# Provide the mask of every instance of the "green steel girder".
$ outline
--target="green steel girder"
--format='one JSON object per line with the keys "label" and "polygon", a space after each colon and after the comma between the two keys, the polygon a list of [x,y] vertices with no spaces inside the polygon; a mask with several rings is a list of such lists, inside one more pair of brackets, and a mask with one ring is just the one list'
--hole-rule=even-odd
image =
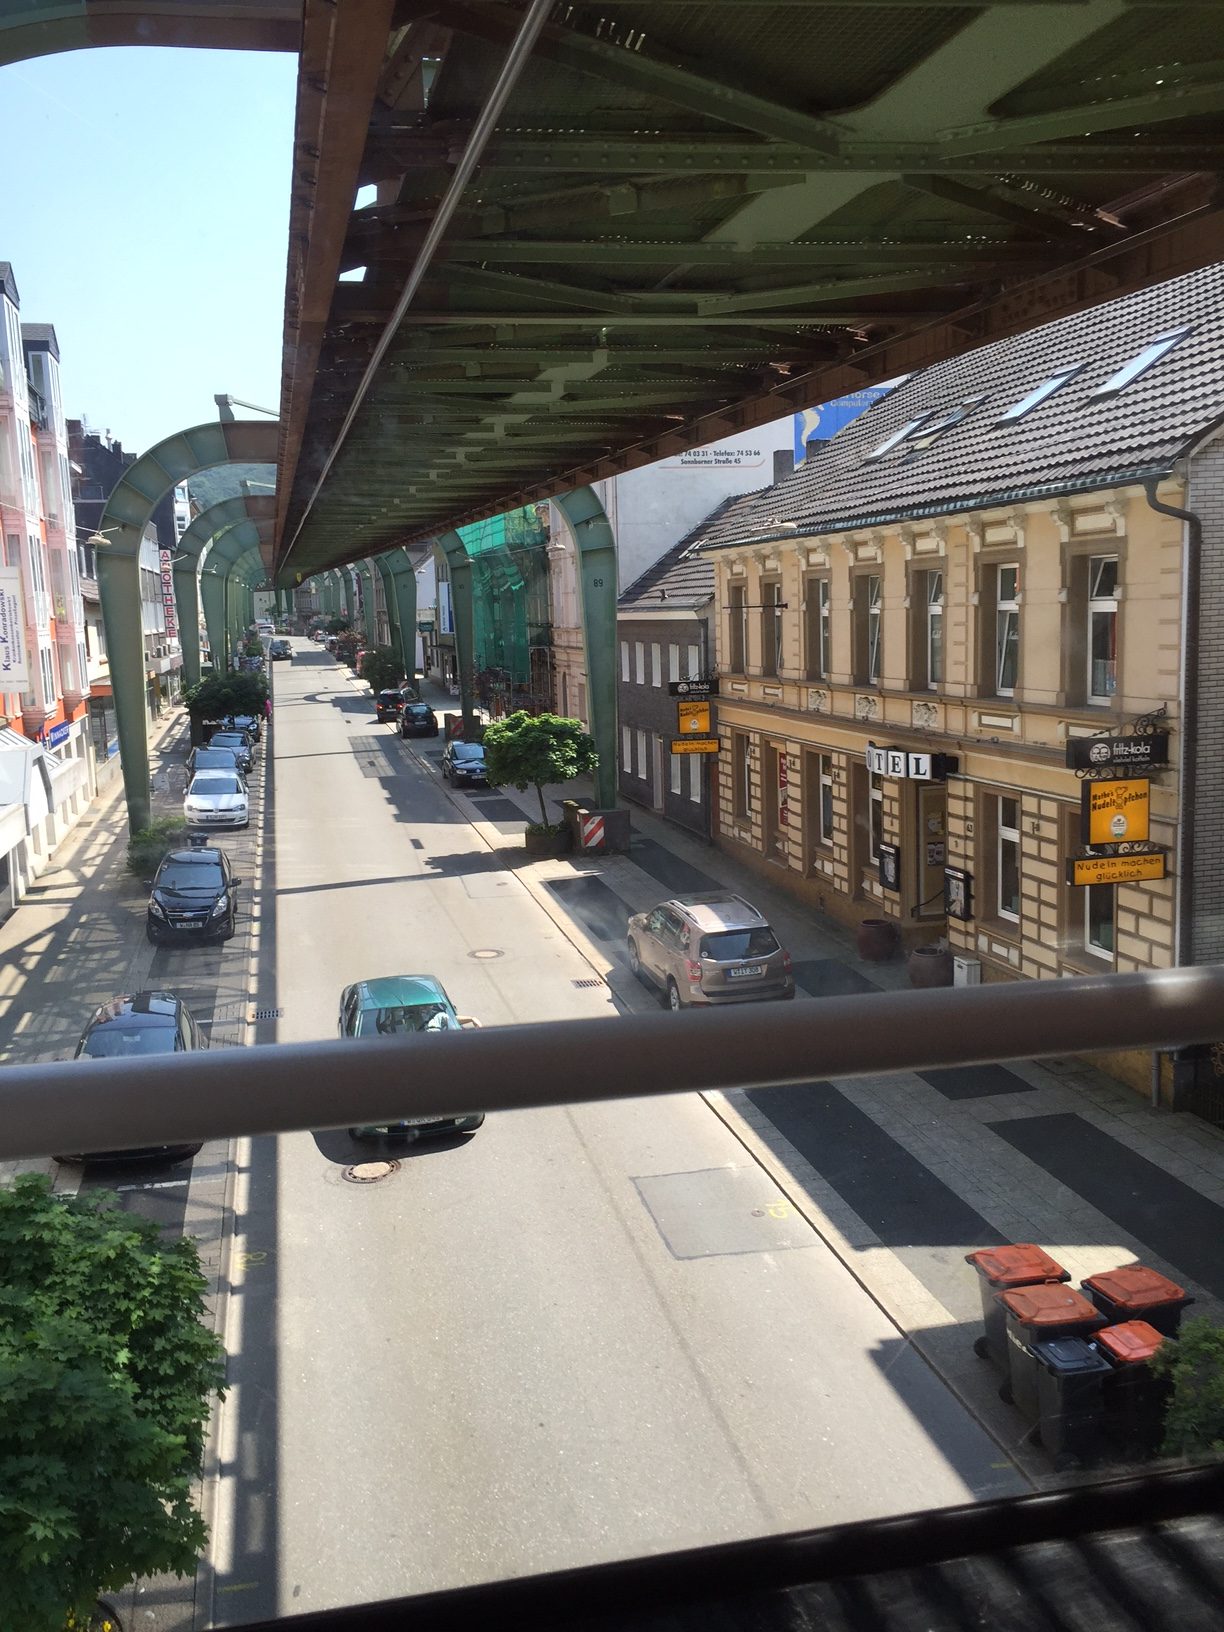
{"label": "green steel girder", "polygon": [[596,807],[609,810],[617,804],[617,707],[616,640],[617,566],[614,532],[594,489],[588,486],[571,491],[555,500],[575,540],[578,556],[578,582],[581,607],[591,731],[600,758],[594,775]]}
{"label": "green steel girder", "polygon": [[244,0],[244,4],[216,6],[215,0],[178,0],[170,9],[159,5],[117,5],[110,0],[25,0],[18,6],[6,6],[0,14],[0,65],[53,54],[106,46],[158,46],[296,52],[301,36],[301,6],[288,0]]}
{"label": "green steel girder", "polygon": [[222,501],[195,517],[178,541],[174,573],[175,595],[183,657],[185,683],[189,686],[198,683],[200,675],[199,617],[201,608],[199,577],[201,557],[215,538],[241,521],[250,520],[258,524],[258,538],[261,545],[270,545],[275,517],[275,502],[272,498],[241,496]]}
{"label": "green steel girder", "polygon": [[173,487],[205,469],[232,463],[276,463],[278,432],[277,422],[237,422],[191,427],[156,445],[127,468],[109,496],[97,530],[108,542],[98,549],[98,575],[130,831],[148,826],[151,808],[147,726],[145,711],[145,670],[138,559],[141,540],[156,505]]}
{"label": "green steel girder", "polygon": [[352,567],[346,565],[341,571],[341,584],[345,605],[344,612],[351,629],[356,627],[357,617],[356,594]]}
{"label": "green steel girder", "polygon": [[378,644],[376,604],[374,589],[375,570],[371,560],[367,558],[355,564],[354,571],[361,584],[361,613],[366,645],[372,647]]}
{"label": "green steel girder", "polygon": [[417,599],[417,584],[415,567],[406,549],[400,548],[377,557],[377,564],[383,577],[384,589],[395,638],[400,651],[405,675],[411,682],[416,679]]}

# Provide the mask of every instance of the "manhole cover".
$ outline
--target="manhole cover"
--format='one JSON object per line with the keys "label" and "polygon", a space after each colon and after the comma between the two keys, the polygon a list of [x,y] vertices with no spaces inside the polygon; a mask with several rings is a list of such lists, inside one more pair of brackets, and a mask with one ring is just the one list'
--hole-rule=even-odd
{"label": "manhole cover", "polygon": [[505,954],[499,949],[483,948],[485,949],[474,949],[468,955],[470,958],[478,960],[491,960],[499,958]]}
{"label": "manhole cover", "polygon": [[346,1181],[356,1184],[369,1184],[378,1182],[391,1176],[398,1171],[401,1164],[394,1160],[379,1160],[350,1165],[343,1170],[342,1176]]}

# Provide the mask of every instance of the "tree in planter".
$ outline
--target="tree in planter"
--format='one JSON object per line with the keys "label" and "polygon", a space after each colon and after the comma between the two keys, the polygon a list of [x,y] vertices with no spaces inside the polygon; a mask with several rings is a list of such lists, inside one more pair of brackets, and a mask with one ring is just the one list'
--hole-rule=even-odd
{"label": "tree in planter", "polygon": [[529,786],[536,788],[541,810],[541,824],[532,824],[528,831],[550,832],[554,830],[548,819],[543,790],[545,786],[561,784],[593,770],[599,761],[594,741],[577,720],[548,714],[534,715],[521,710],[486,726],[483,738],[489,781],[494,784],[508,784],[523,792]]}
{"label": "tree in planter", "polygon": [[341,616],[332,616],[324,622],[325,633],[338,635],[350,628],[348,618]]}
{"label": "tree in planter", "polygon": [[365,651],[361,665],[361,676],[368,682],[375,693],[384,689],[396,689],[404,678],[402,657],[391,646],[377,646]]}
{"label": "tree in planter", "polygon": [[210,1397],[222,1387],[223,1353],[219,1339],[202,1323],[204,1283],[194,1240],[163,1241],[153,1222],[117,1210],[112,1198],[54,1196],[44,1175],[26,1174],[0,1195],[0,1506],[0,1632],[60,1632],[71,1621],[86,1622],[99,1592],[117,1589],[138,1576],[167,1572],[191,1575],[208,1536],[191,1499],[201,1467]]}
{"label": "tree in planter", "polygon": [[262,715],[268,695],[267,679],[262,674],[246,671],[223,675],[213,675],[185,691],[184,699],[193,720],[216,720],[239,714]]}
{"label": "tree in planter", "polygon": [[1165,1417],[1164,1454],[1171,1456],[1191,1458],[1224,1451],[1224,1330],[1203,1317],[1183,1322],[1178,1341],[1165,1340],[1149,1362],[1151,1372],[1170,1381],[1171,1393]]}
{"label": "tree in planter", "polygon": [[357,651],[360,649],[361,639],[354,631],[348,629],[338,635],[334,654],[337,658],[351,668],[355,668]]}

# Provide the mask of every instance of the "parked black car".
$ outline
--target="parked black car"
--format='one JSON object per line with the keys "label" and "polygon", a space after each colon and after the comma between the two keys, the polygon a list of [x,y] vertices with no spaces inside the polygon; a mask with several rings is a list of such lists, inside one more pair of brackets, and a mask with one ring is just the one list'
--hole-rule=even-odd
{"label": "parked black car", "polygon": [[290,641],[286,639],[274,639],[270,644],[269,653],[272,661],[281,660],[293,661],[293,651]]}
{"label": "parked black car", "polygon": [[187,771],[189,780],[200,770],[235,771],[242,774],[235,749],[210,743],[192,749],[187,758]]}
{"label": "parked black car", "polygon": [[417,701],[405,701],[400,716],[399,730],[402,737],[421,736],[437,736],[440,730],[436,715],[427,703]]}
{"label": "parked black car", "polygon": [[405,701],[400,692],[394,689],[383,689],[376,694],[375,700],[377,722],[398,721]]}
{"label": "parked black car", "polygon": [[224,722],[224,729],[245,731],[257,745],[261,739],[263,720],[258,714],[238,714],[227,717]]}
{"label": "parked black car", "polygon": [[488,780],[484,746],[479,743],[472,743],[459,739],[452,739],[446,743],[441,762],[442,775],[458,787],[477,785],[488,786]]}
{"label": "parked black car", "polygon": [[249,775],[253,767],[254,747],[252,740],[245,732],[234,730],[219,730],[210,737],[208,746],[216,748],[230,748],[234,752],[239,772],[244,776]]}
{"label": "parked black car", "polygon": [[228,857],[220,848],[200,846],[166,853],[150,886],[151,892],[147,908],[147,937],[153,944],[183,944],[215,937],[230,939],[235,929],[237,890],[241,881],[233,877]]}
{"label": "parked black car", "polygon": [[[173,991],[152,990],[117,996],[94,1011],[82,1035],[74,1056],[78,1059],[129,1058],[198,1050],[209,1046],[192,1014]],[[179,1161],[195,1155],[202,1147],[197,1143],[91,1153],[88,1161],[143,1159]],[[80,1161],[87,1158],[77,1155],[57,1155],[57,1161]]]}

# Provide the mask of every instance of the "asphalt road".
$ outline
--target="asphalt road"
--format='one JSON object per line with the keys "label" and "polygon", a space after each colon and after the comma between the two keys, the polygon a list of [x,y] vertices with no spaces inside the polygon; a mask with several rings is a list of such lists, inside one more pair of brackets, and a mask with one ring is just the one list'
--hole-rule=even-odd
{"label": "asphalt road", "polygon": [[[237,1233],[227,1327],[232,1388],[222,1414],[211,1591],[217,1625],[667,1549],[1018,1492],[1025,1482],[701,1099],[692,1097],[493,1115],[474,1136],[388,1152],[356,1146],[343,1131],[241,1143],[234,1197]],[[364,976],[424,972],[439,976],[460,1009],[489,1025],[616,1013],[606,986],[586,987],[591,969],[513,875],[500,870],[433,769],[437,745],[407,745],[375,723],[369,698],[313,643],[295,640],[296,662],[277,665],[274,743],[266,795],[269,823],[255,908],[260,1042],[332,1038],[341,987]],[[345,1166],[390,1153],[401,1165],[380,1183],[349,1183]],[[557,1068],[581,1079],[582,1060],[558,1059]],[[344,1079],[336,1080],[337,1121],[343,1121]]]}

